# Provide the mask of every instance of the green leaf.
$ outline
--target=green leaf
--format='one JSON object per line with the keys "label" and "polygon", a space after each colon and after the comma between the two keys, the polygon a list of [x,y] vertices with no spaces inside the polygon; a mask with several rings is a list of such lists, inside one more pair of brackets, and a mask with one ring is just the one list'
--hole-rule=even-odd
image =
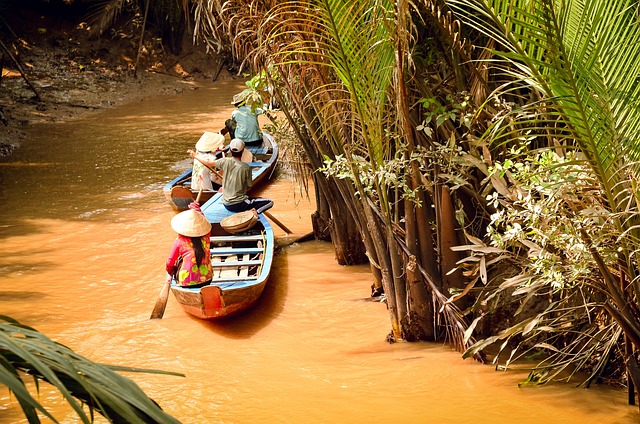
{"label": "green leaf", "polygon": [[179,423],[176,419],[168,415],[131,380],[116,373],[115,370],[133,372],[159,373],[180,376],[184,375],[170,372],[97,364],[77,354],[66,347],[51,340],[34,329],[23,325],[6,316],[0,316],[0,320],[6,322],[0,324],[0,381],[16,394],[21,406],[30,422],[37,422],[36,409],[54,421],[50,413],[29,394],[20,376],[24,373],[33,377],[37,382],[46,381],[58,389],[83,423],[89,423],[94,420],[84,412],[83,404],[89,405],[90,415],[95,410],[111,420],[116,419],[121,422],[136,423],[156,422],[161,423]]}

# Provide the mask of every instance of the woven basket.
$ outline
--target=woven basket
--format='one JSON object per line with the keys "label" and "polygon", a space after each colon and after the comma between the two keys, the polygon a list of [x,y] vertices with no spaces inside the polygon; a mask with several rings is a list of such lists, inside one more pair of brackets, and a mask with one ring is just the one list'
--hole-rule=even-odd
{"label": "woven basket", "polygon": [[256,223],[258,219],[257,215],[252,211],[245,211],[243,212],[236,213],[221,220],[220,224],[224,230],[228,232],[233,234],[245,231],[253,227]]}

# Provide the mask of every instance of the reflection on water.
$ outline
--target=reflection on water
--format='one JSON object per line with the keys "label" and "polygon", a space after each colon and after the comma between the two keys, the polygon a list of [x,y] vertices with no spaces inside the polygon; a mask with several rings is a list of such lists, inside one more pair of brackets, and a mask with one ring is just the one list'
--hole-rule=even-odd
{"label": "reflection on water", "polygon": [[[627,406],[625,391],[598,387],[588,390],[558,384],[539,388],[517,389],[525,374],[495,372],[492,367],[460,359],[460,354],[436,343],[385,343],[390,324],[384,304],[362,300],[369,292],[371,281],[368,266],[342,267],[336,264],[330,245],[320,242],[295,243],[283,249],[275,259],[272,277],[257,305],[245,314],[222,322],[202,322],[185,314],[171,296],[163,319],[150,321],[149,316],[162,285],[164,261],[175,235],[168,224],[174,214],[164,200],[161,186],[191,164],[185,153],[205,130],[218,130],[231,111],[228,99],[243,87],[241,82],[220,82],[180,96],[153,100],[100,113],[76,122],[33,127],[25,144],[0,165],[0,271],[0,312],[34,327],[93,361],[182,372],[186,377],[129,374],[161,407],[185,423],[550,423],[636,423],[638,418],[637,408]],[[311,202],[294,196],[291,182],[283,178],[265,188],[262,195],[276,200],[273,214],[295,233],[289,241],[310,231]],[[0,423],[25,422],[15,401],[5,392],[0,401]],[[44,388],[40,398],[70,422],[77,422],[56,396]],[[274,227],[275,235],[285,242],[285,233]]]}

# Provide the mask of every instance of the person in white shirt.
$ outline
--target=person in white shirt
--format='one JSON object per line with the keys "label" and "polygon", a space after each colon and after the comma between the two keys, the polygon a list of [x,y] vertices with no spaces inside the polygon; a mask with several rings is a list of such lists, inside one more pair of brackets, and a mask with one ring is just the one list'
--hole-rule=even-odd
{"label": "person in white shirt", "polygon": [[191,185],[191,189],[197,191],[201,189],[205,191],[216,191],[222,186],[222,181],[219,176],[212,172],[203,162],[213,162],[224,155],[224,147],[225,137],[219,133],[209,132],[205,132],[194,147],[199,154],[198,158],[202,160],[194,159]]}

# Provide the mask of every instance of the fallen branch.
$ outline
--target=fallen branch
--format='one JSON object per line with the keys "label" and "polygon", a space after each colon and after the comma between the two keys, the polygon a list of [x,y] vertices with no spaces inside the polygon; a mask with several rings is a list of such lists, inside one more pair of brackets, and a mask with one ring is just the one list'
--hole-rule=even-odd
{"label": "fallen branch", "polygon": [[27,84],[34,93],[38,102],[43,102],[39,94],[35,88],[28,79],[16,57],[15,57],[1,39],[0,44],[4,50],[9,56],[12,60],[16,66],[22,77]]}
{"label": "fallen branch", "polygon": [[52,104],[59,105],[65,105],[73,107],[88,109],[101,109],[104,107],[97,105],[89,105],[66,102],[52,101],[51,102]]}
{"label": "fallen branch", "polygon": [[188,56],[194,53],[193,49],[192,51],[189,52],[181,56],[170,65],[165,68],[167,69],[171,69],[183,59]]}
{"label": "fallen branch", "polygon": [[218,67],[214,75],[213,80],[215,82],[217,80],[220,73],[224,65],[225,61],[224,59],[220,59],[219,64],[218,62]]}

